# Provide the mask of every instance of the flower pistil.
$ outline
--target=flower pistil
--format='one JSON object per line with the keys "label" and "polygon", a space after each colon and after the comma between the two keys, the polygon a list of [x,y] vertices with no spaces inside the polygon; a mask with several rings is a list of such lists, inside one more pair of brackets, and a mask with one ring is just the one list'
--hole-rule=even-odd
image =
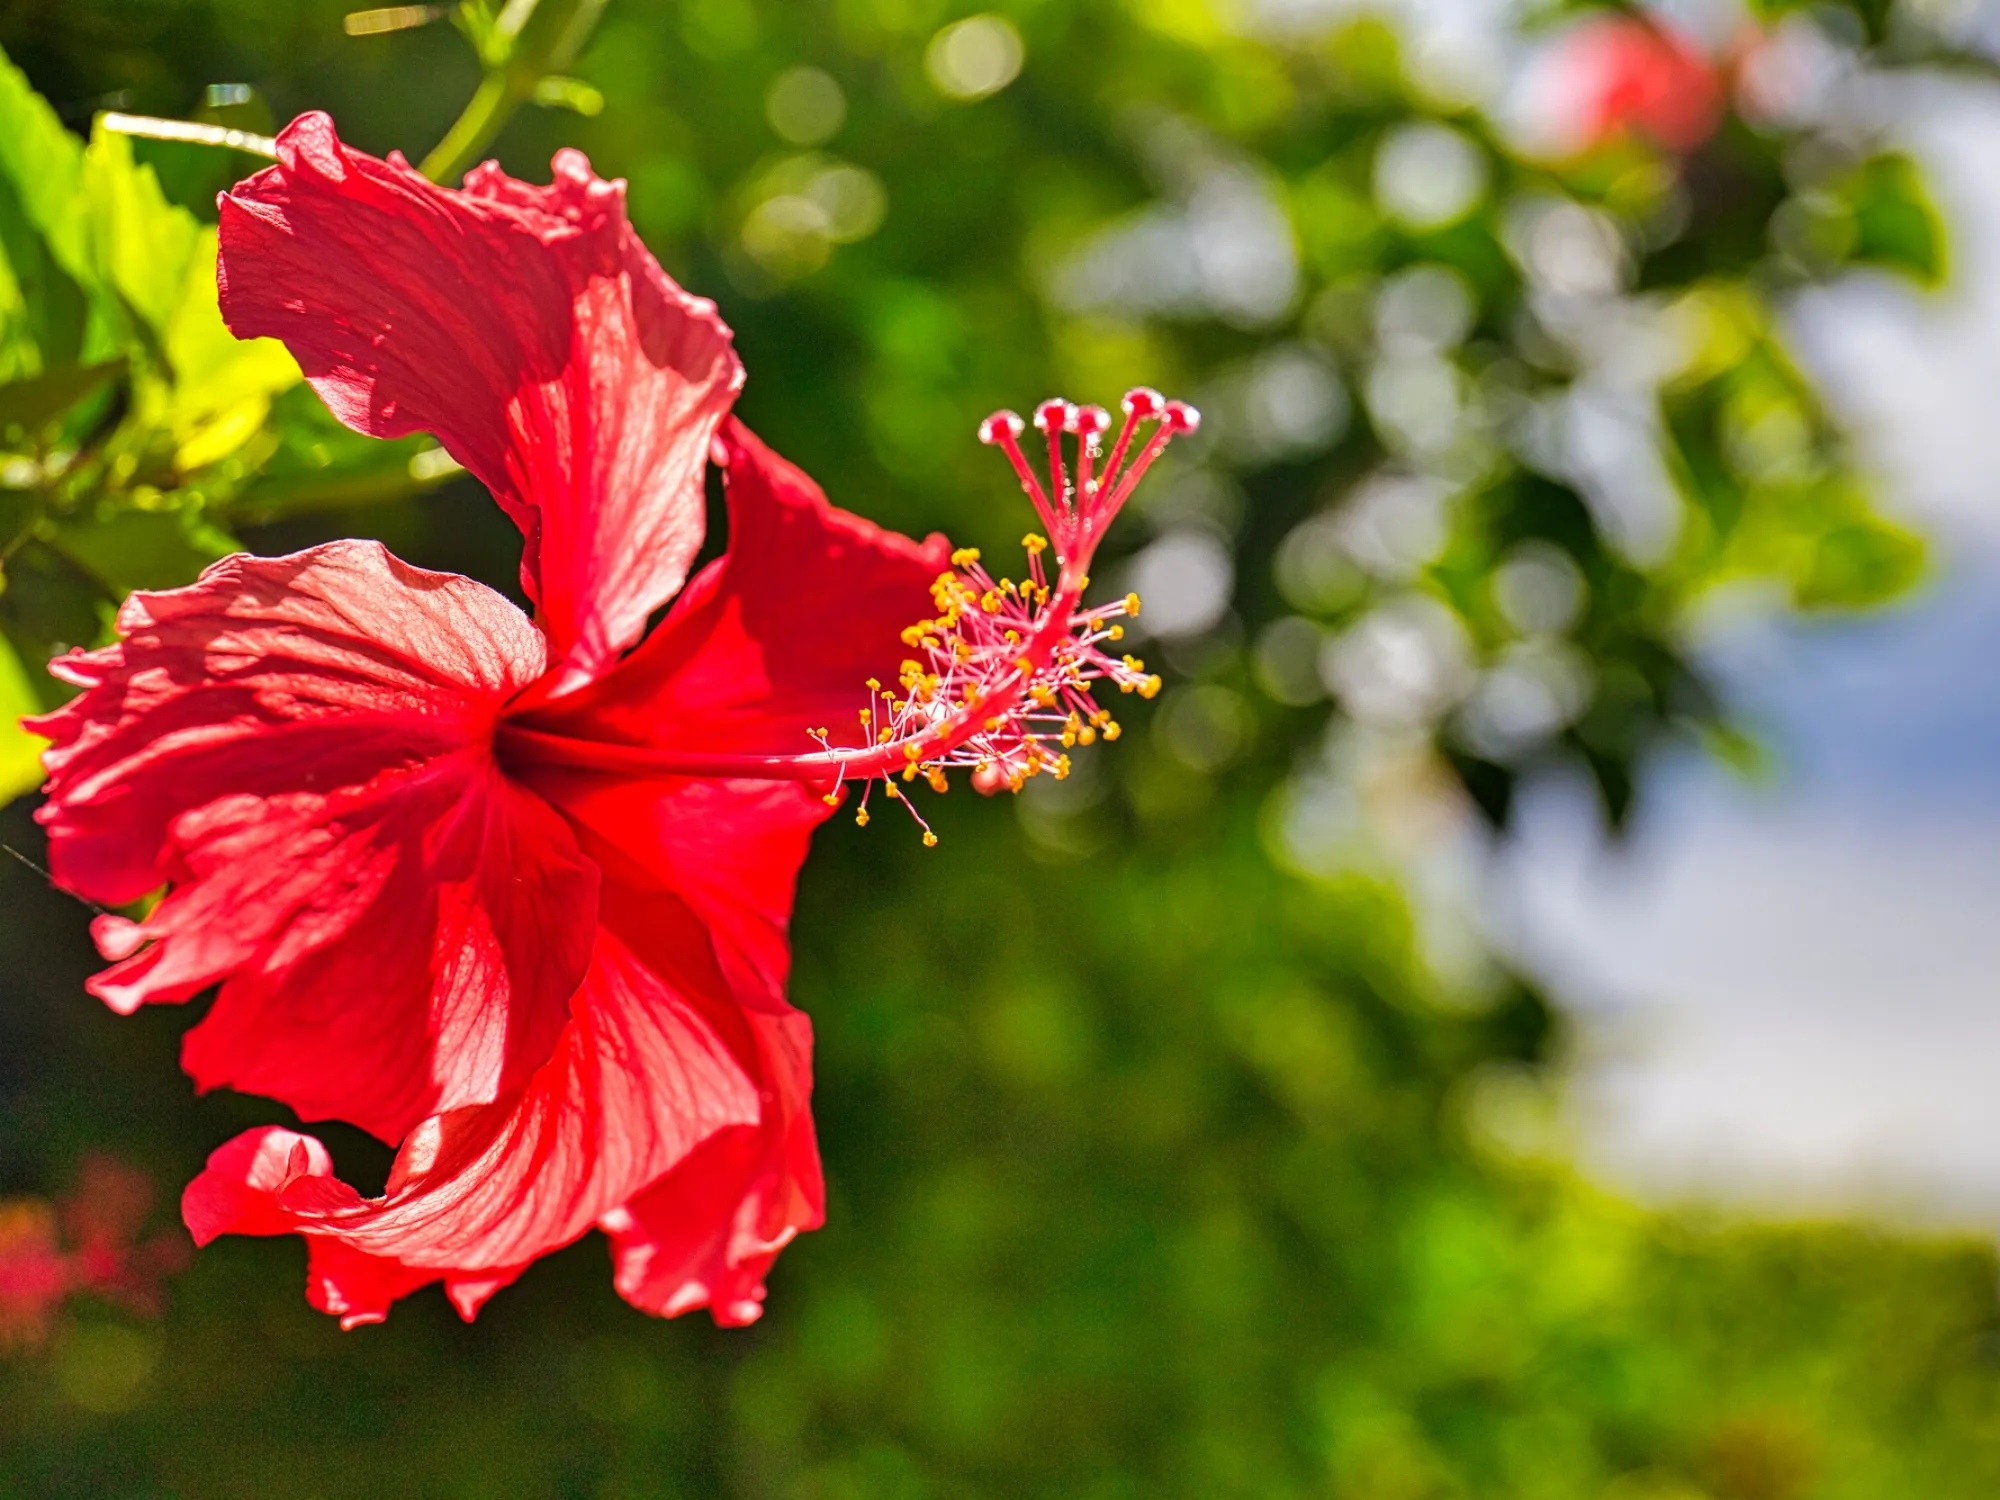
{"label": "flower pistil", "polygon": [[[1019,444],[1028,423],[1012,411],[997,412],[980,424],[980,439],[1006,454],[1046,531],[1024,537],[1028,568],[1021,580],[989,574],[976,548],[959,549],[931,586],[937,614],[907,627],[901,639],[912,651],[893,686],[869,678],[867,704],[856,711],[860,743],[841,744],[827,727],[809,731],[818,749],[794,754],[711,754],[592,742],[521,727],[508,732],[516,752],[545,763],[670,775],[713,775],[827,782],[826,802],[838,803],[850,781],[863,787],[855,820],[865,826],[872,787],[910,806],[897,785],[922,779],[936,791],[947,790],[946,768],[971,768],[973,785],[982,792],[1017,791],[1036,774],[1068,775],[1070,748],[1119,737],[1119,725],[1093,696],[1099,683],[1151,698],[1161,685],[1136,656],[1108,651],[1124,638],[1122,619],[1140,613],[1136,594],[1086,608],[1081,604],[1097,544],[1144,474],[1174,437],[1198,429],[1197,410],[1139,387],[1122,398],[1123,423],[1106,453],[1111,416],[1102,408],[1053,399],[1036,407],[1032,422],[1047,440],[1047,487]],[[1074,438],[1075,473],[1064,459],[1064,435]],[[913,806],[927,845],[938,840]]]}

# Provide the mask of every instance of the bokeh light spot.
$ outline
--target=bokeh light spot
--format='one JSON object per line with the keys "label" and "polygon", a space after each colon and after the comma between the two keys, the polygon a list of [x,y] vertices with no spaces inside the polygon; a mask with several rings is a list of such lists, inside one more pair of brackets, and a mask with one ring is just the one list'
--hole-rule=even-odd
{"label": "bokeh light spot", "polygon": [[1478,148],[1462,134],[1438,123],[1420,123],[1397,128],[1384,138],[1375,160],[1374,189],[1377,201],[1386,212],[1412,230],[1426,231],[1444,228],[1465,218],[1484,195],[1489,178],[1486,163]]}
{"label": "bokeh light spot", "polygon": [[1025,56],[1021,36],[1011,23],[996,15],[984,14],[970,17],[943,28],[933,38],[926,51],[926,69],[935,86],[948,97],[964,100],[980,99],[1003,89],[1018,76]]}
{"label": "bokeh light spot", "polygon": [[786,70],[773,81],[765,97],[765,114],[775,134],[790,143],[802,146],[816,145],[833,138],[845,121],[847,106],[845,95],[838,82],[824,70],[803,65]]}

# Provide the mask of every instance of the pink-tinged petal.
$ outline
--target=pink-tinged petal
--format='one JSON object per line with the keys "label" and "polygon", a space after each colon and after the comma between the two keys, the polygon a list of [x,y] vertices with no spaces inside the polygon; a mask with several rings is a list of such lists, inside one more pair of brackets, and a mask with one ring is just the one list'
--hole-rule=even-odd
{"label": "pink-tinged petal", "polygon": [[188,589],[132,596],[121,615],[122,643],[57,663],[85,692],[36,727],[51,739],[49,797],[42,810],[56,882],[93,900],[123,903],[165,883],[171,890],[142,923],[104,917],[92,929],[112,966],[89,985],[117,1009],[184,1000],[220,982],[216,1005],[185,1041],[184,1062],[203,1088],[225,1084],[279,1098],[308,1118],[342,1117],[393,1141],[424,1116],[489,1101],[519,1087],[553,1050],[594,941],[597,873],[553,809],[499,775],[490,751],[499,705],[538,675],[543,651],[535,628],[505,600],[469,580],[407,568],[375,544],[352,541],[278,559],[228,558]]}
{"label": "pink-tinged petal", "polygon": [[519,773],[523,782],[563,811],[588,859],[604,871],[602,919],[665,971],[708,964],[733,1004],[788,1011],[784,997],[790,957],[787,931],[796,879],[814,829],[832,811],[817,792],[800,783],[679,778],[638,780],[613,773],[530,766]]}
{"label": "pink-tinged petal", "polygon": [[301,1233],[313,1242],[312,1299],[350,1323],[378,1319],[397,1296],[441,1279],[465,1316],[530,1262],[578,1237],[606,1214],[682,1164],[708,1138],[759,1121],[759,1089],[711,1021],[717,1002],[692,998],[641,962],[620,939],[601,928],[591,970],[571,1002],[571,1019],[554,1054],[517,1096],[424,1121],[403,1144],[384,1196],[367,1200],[333,1176],[329,1157],[312,1139],[276,1129],[249,1132],[219,1149],[183,1196],[184,1219],[200,1243],[223,1233]]}
{"label": "pink-tinged petal", "polygon": [[[550,705],[510,709],[507,724],[578,738],[676,748],[802,753],[813,748],[809,729],[848,720],[867,702],[867,677],[892,678],[902,654],[901,631],[933,610],[929,585],[949,561],[941,536],[919,544],[831,506],[814,483],[732,418],[725,436],[731,539],[729,554],[693,582],[658,629],[605,678]],[[809,833],[829,812],[817,792],[798,783],[638,778],[536,763],[529,753],[509,771],[564,811],[611,883],[675,895],[700,919],[738,1003],[783,1010],[791,896]]]}
{"label": "pink-tinged petal", "polygon": [[742,383],[742,370],[712,303],[689,295],[668,278],[626,222],[623,183],[598,180],[580,152],[559,152],[547,188],[511,180],[490,163],[469,174],[463,191],[434,186],[395,155],[385,162],[343,146],[325,114],[304,114],[278,137],[279,161],[222,198],[219,270],[223,316],[238,335],[282,338],[336,416],[358,430],[384,438],[428,430],[489,488],[524,533],[523,582],[550,637],[562,687],[605,671],[681,584],[704,535],[703,480],[712,436]]}
{"label": "pink-tinged petal", "polygon": [[756,1038],[764,1112],[758,1127],[738,1127],[718,1133],[671,1173],[600,1223],[612,1242],[616,1289],[630,1302],[648,1312],[671,1317],[705,1305],[718,1325],[744,1325],[761,1316],[765,1275],[780,1250],[798,1233],[818,1227],[824,1221],[824,1189],[809,1103],[811,1032],[805,1016],[746,1013],[745,1022]]}
{"label": "pink-tinged petal", "polygon": [[756,1122],[717,1132],[671,1172],[599,1221],[612,1240],[618,1290],[636,1306],[669,1317],[706,1305],[720,1325],[749,1323],[761,1312],[764,1272],[791,1237],[824,1221],[824,1190],[811,1113],[811,1023],[783,999],[789,964],[787,930],[796,880],[810,831],[830,812],[822,799],[797,785],[699,780],[638,784],[585,774],[545,788],[563,801],[585,849],[605,872],[600,918],[651,970],[680,979],[755,1085],[761,1105]]}
{"label": "pink-tinged petal", "polygon": [[[183,1041],[183,1065],[203,1090],[223,1085],[284,1100],[305,1119],[344,1118],[393,1141],[425,1115],[491,1100],[524,1081],[554,1047],[572,993],[589,959],[596,877],[562,819],[537,798],[508,783],[488,764],[460,773],[404,774],[333,797],[247,799],[184,817],[188,879],[144,924],[160,943],[93,982],[106,999],[138,1003],[183,950],[228,949],[194,978],[228,972],[212,1009]],[[156,951],[171,955],[158,969],[144,969]]]}
{"label": "pink-tinged petal", "polygon": [[817,485],[732,417],[723,434],[731,540],[728,554],[692,582],[663,623],[604,679],[547,707],[529,707],[515,720],[527,728],[583,738],[678,749],[804,753],[814,748],[807,731],[829,726],[851,743],[870,675],[891,683],[909,649],[900,641],[904,629],[936,612],[929,585],[949,564],[948,542],[936,534],[921,544],[830,505]]}

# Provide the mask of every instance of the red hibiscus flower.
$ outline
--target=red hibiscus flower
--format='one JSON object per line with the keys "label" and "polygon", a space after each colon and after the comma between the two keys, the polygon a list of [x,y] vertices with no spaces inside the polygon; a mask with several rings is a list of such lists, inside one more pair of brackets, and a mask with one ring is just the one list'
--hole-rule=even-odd
{"label": "red hibiscus flower", "polygon": [[1571,32],[1558,46],[1553,75],[1562,106],[1573,113],[1570,130],[1583,148],[1593,147],[1631,131],[1671,151],[1685,153],[1704,143],[1720,124],[1723,92],[1720,69],[1694,44],[1658,20],[1619,15],[1591,21]]}
{"label": "red hibiscus flower", "polygon": [[35,1197],[0,1200],[0,1351],[43,1341],[58,1307],[75,1292],[88,1292],[149,1315],[160,1311],[162,1279],[183,1267],[187,1256],[187,1242],[177,1232],[141,1239],[139,1234],[153,1208],[153,1185],[147,1175],[111,1158],[92,1155],[83,1161],[76,1186],[57,1206]]}
{"label": "red hibiscus flower", "polygon": [[[339,418],[378,437],[428,430],[487,487],[524,534],[522,581],[534,619],[477,582],[407,567],[373,542],[336,542],[284,558],[230,557],[185,590],[132,596],[120,614],[120,643],[54,664],[83,693],[33,726],[52,741],[44,821],[57,883],[109,906],[168,890],[142,922],[100,917],[94,931],[110,966],[89,987],[121,1012],[218,990],[182,1053],[195,1082],[271,1095],[307,1119],[346,1119],[400,1148],[380,1196],[343,1183],[317,1139],[274,1126],[220,1147],[182,1201],[193,1235],[301,1233],[310,1245],[309,1298],[351,1327],[437,1280],[466,1318],[535,1259],[599,1226],[611,1239],[619,1292],[668,1316],[702,1306],[727,1325],[758,1316],[766,1269],[790,1237],[821,1222],[823,1193],[809,1106],[810,1025],[785,1002],[788,908],[809,834],[852,781],[885,788],[966,765],[985,789],[1067,769],[1066,746],[1116,729],[1089,694],[1097,680],[1150,693],[1141,663],[1105,654],[1128,602],[1083,608],[1084,574],[1104,525],[1191,410],[1136,391],[1106,463],[1102,410],[1045,403],[1051,484],[1046,493],[1018,449],[1019,418],[990,421],[1053,535],[1057,570],[999,582],[936,537],[920,545],[830,507],[813,483],[727,415],[743,374],[715,308],[669,281],[626,224],[622,190],[564,151],[546,188],[481,167],[456,192],[342,146],[325,116],[306,115],[278,138],[278,162],[222,199],[220,298],[235,332],[280,337]],[[703,535],[703,479],[711,454],[725,471],[731,548],[683,588]],[[1082,466],[1072,485],[1061,458],[1067,432]]]}
{"label": "red hibiscus flower", "polygon": [[42,1199],[19,1198],[0,1201],[0,1352],[41,1343],[47,1336],[53,1314],[71,1289],[70,1267],[58,1243],[56,1215],[52,1206]]}

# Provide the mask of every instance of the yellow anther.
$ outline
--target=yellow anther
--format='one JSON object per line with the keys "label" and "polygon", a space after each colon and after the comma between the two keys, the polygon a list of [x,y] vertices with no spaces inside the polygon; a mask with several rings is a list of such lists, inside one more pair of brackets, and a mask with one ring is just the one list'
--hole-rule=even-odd
{"label": "yellow anther", "polygon": [[855,818],[855,822],[857,826],[865,828],[868,824],[869,820],[869,814],[865,807],[858,810]]}
{"label": "yellow anther", "polygon": [[1097,731],[1088,725],[1079,730],[1077,737],[1079,743],[1084,746],[1091,746],[1097,738]]}
{"label": "yellow anther", "polygon": [[872,677],[866,680],[865,686],[872,692],[876,692],[880,691],[881,685],[878,679]]}
{"label": "yellow anther", "polygon": [[1102,728],[1103,737],[1108,741],[1116,741],[1122,732],[1121,728],[1115,721],[1107,719]]}
{"label": "yellow anther", "polygon": [[1118,684],[1120,693],[1131,694],[1135,689],[1135,683],[1130,680],[1121,680]]}
{"label": "yellow anther", "polygon": [[1003,637],[1006,642],[1011,645],[1019,645],[1021,638],[1018,632],[1010,628],[1003,633]]}
{"label": "yellow anther", "polygon": [[979,548],[967,547],[955,550],[951,555],[951,561],[954,566],[959,567],[969,566],[980,559],[981,554]]}
{"label": "yellow anther", "polygon": [[906,766],[902,772],[902,780],[907,783],[914,780],[918,773],[918,767],[913,764]]}
{"label": "yellow anther", "polygon": [[1084,574],[1078,580],[1077,587],[1079,591],[1085,590],[1089,587],[1091,580],[1089,574]]}
{"label": "yellow anther", "polygon": [[823,796],[822,801],[829,806],[834,806],[838,805],[840,798],[838,793],[830,792]]}
{"label": "yellow anther", "polygon": [[989,590],[980,599],[980,606],[984,612],[990,614],[997,613],[1001,606],[1001,596],[997,590]]}
{"label": "yellow anther", "polygon": [[879,731],[877,739],[877,744],[885,744],[889,742],[892,737],[892,730],[886,726]]}
{"label": "yellow anther", "polygon": [[985,721],[985,729],[989,732],[997,731],[1005,725],[1005,716],[992,716]]}
{"label": "yellow anther", "polygon": [[926,830],[923,835],[923,843],[925,847],[935,847],[939,842],[938,837],[933,831]]}
{"label": "yellow anther", "polygon": [[884,795],[893,800],[900,798],[901,793],[893,781],[884,781]]}
{"label": "yellow anther", "polygon": [[1031,676],[1034,669],[1031,659],[1024,656],[1017,659],[1014,665],[1023,676]]}
{"label": "yellow anther", "polygon": [[1148,677],[1139,685],[1138,690],[1142,697],[1148,699],[1155,697],[1162,687],[1162,678],[1156,674]]}
{"label": "yellow anther", "polygon": [[1141,611],[1141,599],[1135,592],[1128,592],[1124,601],[1125,612],[1128,616],[1137,617]]}
{"label": "yellow anther", "polygon": [[909,761],[916,762],[920,757],[920,750],[914,742],[904,746],[904,754]]}
{"label": "yellow anther", "polygon": [[1122,626],[1114,624],[1110,626],[1107,632],[1107,638],[1115,642],[1123,640],[1125,632]]}
{"label": "yellow anther", "polygon": [[927,772],[927,779],[933,791],[940,794],[946,793],[949,789],[949,784],[943,766],[932,765]]}
{"label": "yellow anther", "polygon": [[1131,671],[1139,673],[1144,672],[1144,661],[1128,653],[1122,659],[1125,666]]}
{"label": "yellow anther", "polygon": [[872,710],[864,708],[858,711],[859,719],[862,724],[866,726],[872,723],[873,715]]}
{"label": "yellow anther", "polygon": [[1030,533],[1022,539],[1022,546],[1032,556],[1038,556],[1046,550],[1049,544],[1046,538],[1036,533]]}

